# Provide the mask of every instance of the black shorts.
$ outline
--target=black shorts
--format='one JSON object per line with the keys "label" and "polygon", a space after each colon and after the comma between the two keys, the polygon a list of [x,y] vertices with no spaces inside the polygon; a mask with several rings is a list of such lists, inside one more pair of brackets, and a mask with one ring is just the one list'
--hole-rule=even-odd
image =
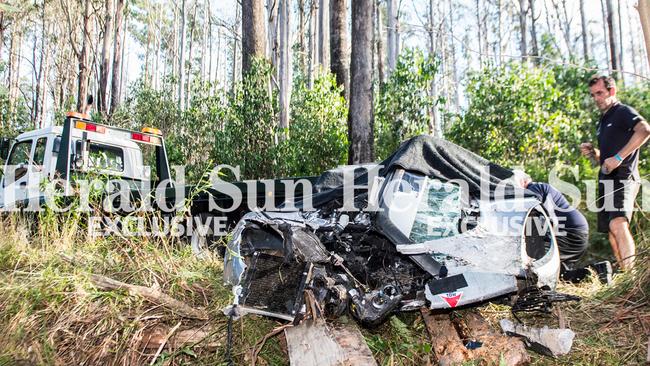
{"label": "black shorts", "polygon": [[560,256],[560,261],[569,266],[573,265],[586,251],[589,244],[588,240],[589,238],[588,229],[564,229],[557,233],[556,234],[556,239]]}
{"label": "black shorts", "polygon": [[628,222],[631,220],[635,202],[639,189],[640,184],[636,180],[616,179],[604,179],[600,178],[598,186],[598,199],[595,206],[599,209],[598,214],[598,231],[604,233],[609,233],[609,224],[612,219],[619,217],[626,217]]}

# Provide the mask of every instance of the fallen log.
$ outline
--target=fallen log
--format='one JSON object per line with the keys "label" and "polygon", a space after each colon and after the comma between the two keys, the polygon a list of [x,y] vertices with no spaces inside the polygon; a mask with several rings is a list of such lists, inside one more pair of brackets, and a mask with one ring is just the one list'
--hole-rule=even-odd
{"label": "fallen log", "polygon": [[455,313],[459,315],[452,320],[449,313],[439,314],[432,313],[427,309],[420,309],[431,340],[432,348],[439,365],[454,365],[472,361],[482,362],[488,364],[504,364],[510,366],[522,366],[530,363],[530,358],[521,339],[509,337],[494,331],[480,314],[472,311],[466,311]]}
{"label": "fallen log", "polygon": [[183,317],[204,320],[208,320],[208,314],[204,311],[193,308],[185,303],[170,296],[157,289],[143,286],[129,284],[104,276],[96,274],[92,274],[90,278],[93,284],[100,289],[105,290],[127,290],[132,295],[140,296],[152,302],[160,305]]}

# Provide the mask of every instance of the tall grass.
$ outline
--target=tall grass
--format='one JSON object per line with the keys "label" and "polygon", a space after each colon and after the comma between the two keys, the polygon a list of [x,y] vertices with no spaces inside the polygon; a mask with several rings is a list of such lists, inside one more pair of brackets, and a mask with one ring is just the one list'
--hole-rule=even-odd
{"label": "tall grass", "polygon": [[[221,259],[211,254],[199,259],[194,256],[188,244],[176,237],[93,237],[88,234],[85,216],[77,214],[61,215],[46,211],[37,215],[8,214],[0,220],[0,364],[77,365],[147,365],[155,359],[158,365],[203,364],[224,364],[226,360],[226,319],[220,310],[231,301],[230,289],[223,286]],[[650,287],[649,222],[638,214],[633,223],[639,251],[635,270],[616,276],[613,286],[604,286],[593,279],[577,286],[564,284],[559,290],[584,297],[580,303],[562,305],[568,326],[577,333],[572,353],[557,360],[534,355],[534,364],[542,365],[641,364],[645,359],[649,315],[648,296]],[[374,355],[381,365],[417,365],[433,360],[425,328],[419,314],[400,314],[377,328],[363,331]],[[169,295],[209,314],[208,321],[183,318],[164,307],[123,291],[103,291],[93,284],[90,274],[99,274],[131,284],[157,288]],[[249,364],[254,345],[278,324],[270,319],[248,316],[233,325],[233,354],[234,364]],[[167,344],[158,355],[148,344],[155,335],[164,335],[179,322],[179,330],[201,330],[210,336],[182,346]],[[268,340],[260,357],[268,364],[287,364],[286,347],[281,336]],[[509,307],[486,305],[479,309],[495,325],[500,318],[509,317]],[[555,315],[524,315],[524,321],[532,325],[559,326]]]}

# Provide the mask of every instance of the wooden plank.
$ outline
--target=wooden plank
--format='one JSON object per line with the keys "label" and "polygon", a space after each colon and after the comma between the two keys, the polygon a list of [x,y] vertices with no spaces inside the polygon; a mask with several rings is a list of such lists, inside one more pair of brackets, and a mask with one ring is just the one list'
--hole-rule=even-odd
{"label": "wooden plank", "polygon": [[376,366],[376,362],[359,329],[352,323],[343,326],[329,327],[323,321],[315,322],[308,320],[297,326],[285,329],[285,333],[290,361],[290,365],[323,366],[345,365]]}
{"label": "wooden plank", "polygon": [[376,366],[377,364],[361,332],[355,323],[349,323],[342,326],[335,326],[332,330],[334,338],[338,345],[343,349],[345,360],[342,365],[351,366],[355,365],[372,366]]}

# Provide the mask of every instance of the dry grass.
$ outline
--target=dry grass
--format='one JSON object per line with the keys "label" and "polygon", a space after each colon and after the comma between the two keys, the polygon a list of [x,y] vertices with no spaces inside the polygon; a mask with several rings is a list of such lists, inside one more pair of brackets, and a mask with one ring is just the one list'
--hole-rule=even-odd
{"label": "dry grass", "polygon": [[[156,358],[157,365],[204,364],[225,364],[226,319],[220,311],[230,300],[230,290],[222,285],[222,264],[218,258],[196,259],[187,244],[175,240],[133,239],[115,237],[94,239],[89,237],[78,218],[41,217],[41,225],[35,227],[31,221],[8,215],[0,225],[0,333],[0,364],[49,365],[149,365],[154,358],[158,347],[151,347],[152,338],[164,337],[175,324],[181,323],[176,333],[188,330],[200,331],[209,336],[182,346],[170,339]],[[554,359],[533,354],[534,365],[631,365],[644,364],[650,327],[650,308],[647,295],[650,290],[650,256],[647,252],[639,257],[636,271],[617,276],[612,286],[606,288],[596,281],[588,281],[578,286],[563,284],[559,291],[583,296],[581,303],[562,305],[567,324],[577,335],[570,355]],[[393,317],[379,328],[362,330],[371,349],[381,365],[421,365],[434,363],[425,327],[418,312]],[[89,281],[92,273],[104,275],[131,284],[154,287],[195,308],[207,311],[210,317],[206,322],[178,317],[168,309],[122,291],[100,291]],[[280,323],[249,315],[233,325],[233,357],[236,364],[249,364],[254,345]],[[286,346],[280,336],[267,341],[257,364],[287,365]],[[492,322],[511,316],[507,307],[490,304],[480,308],[482,314]],[[559,326],[556,315],[527,315],[522,317],[526,324]],[[648,247],[648,241],[640,236],[641,247]]]}
{"label": "dry grass", "polygon": [[[173,344],[168,344],[158,358],[158,364],[178,364],[194,361],[198,364],[220,362],[223,358],[223,345],[215,349],[214,344],[225,344],[225,319],[220,311],[230,300],[229,291],[221,283],[222,263],[215,257],[199,260],[194,257],[188,245],[175,240],[130,239],[113,237],[95,239],[87,237],[81,225],[68,225],[63,221],[42,221],[41,229],[33,230],[29,222],[10,215],[0,224],[0,332],[6,336],[0,337],[0,364],[8,363],[71,365],[75,364],[106,365],[134,365],[149,364],[157,350],[148,343],[155,330],[168,329],[180,322],[179,331],[190,329],[200,331],[211,330],[213,334],[194,345],[187,345],[173,350]],[[89,276],[93,274],[100,274],[129,283],[156,288],[197,309],[205,309],[211,317],[207,322],[178,317],[170,310],[122,291],[100,291],[91,282]]]}

